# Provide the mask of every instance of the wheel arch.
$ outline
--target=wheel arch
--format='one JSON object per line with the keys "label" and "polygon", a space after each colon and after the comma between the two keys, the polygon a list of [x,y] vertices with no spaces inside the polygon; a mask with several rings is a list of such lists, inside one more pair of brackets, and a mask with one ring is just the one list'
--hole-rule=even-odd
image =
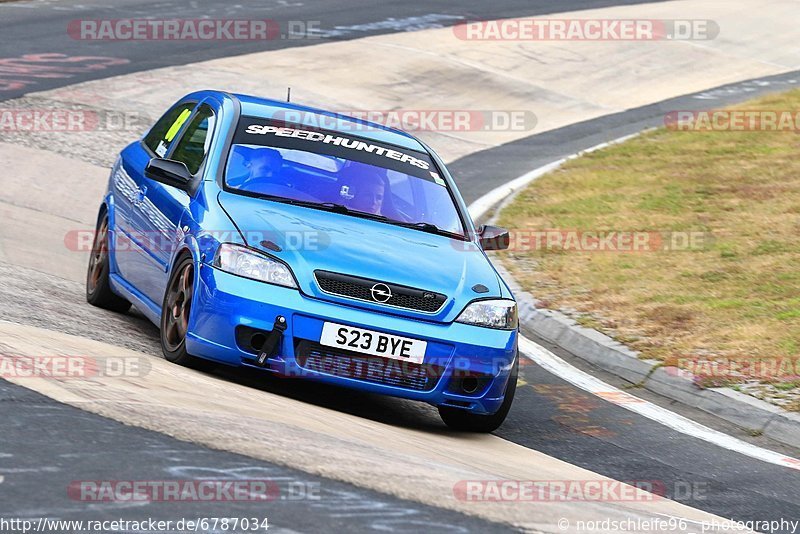
{"label": "wheel arch", "polygon": [[[187,257],[191,258],[194,265],[196,273],[194,283],[195,291],[199,282],[199,270],[201,262],[199,247],[193,236],[189,235],[185,235],[179,246],[177,246],[170,260],[169,266],[166,273],[167,287],[165,287],[165,296],[170,281],[176,268],[183,259]],[[163,302],[160,304],[163,306]]]}
{"label": "wheel arch", "polygon": [[167,272],[167,278],[170,278],[176,267],[185,257],[190,256],[196,265],[200,263],[199,253],[195,243],[185,241],[178,247],[177,247],[170,261],[169,268]]}

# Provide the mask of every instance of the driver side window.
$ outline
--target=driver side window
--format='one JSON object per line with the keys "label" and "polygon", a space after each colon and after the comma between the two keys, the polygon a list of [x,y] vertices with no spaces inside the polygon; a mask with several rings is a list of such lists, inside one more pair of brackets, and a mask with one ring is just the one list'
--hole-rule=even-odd
{"label": "driver side window", "polygon": [[179,141],[177,146],[169,159],[171,159],[185,163],[192,175],[196,174],[199,170],[208,152],[211,140],[211,134],[214,128],[215,118],[213,110],[208,105],[201,105],[185,132]]}
{"label": "driver side window", "polygon": [[144,139],[144,144],[154,153],[159,157],[164,157],[169,149],[172,142],[183,124],[189,117],[196,104],[190,102],[178,105],[169,111],[153,126]]}

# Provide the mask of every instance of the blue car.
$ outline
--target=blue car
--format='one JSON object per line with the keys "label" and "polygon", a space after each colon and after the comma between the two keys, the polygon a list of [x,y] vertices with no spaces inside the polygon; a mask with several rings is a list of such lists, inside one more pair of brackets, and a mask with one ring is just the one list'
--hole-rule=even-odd
{"label": "blue car", "polygon": [[215,91],[201,91],[182,97],[142,138],[126,147],[115,162],[101,207],[87,275],[87,299],[90,304],[124,313],[132,304],[159,327],[164,357],[180,365],[226,364],[431,403],[451,429],[487,433],[502,425],[512,403],[518,370],[518,317],[514,297],[487,257],[485,250],[508,248],[509,232],[492,226],[475,227],[454,182],[440,158],[426,145],[407,133],[357,119],[299,105]]}

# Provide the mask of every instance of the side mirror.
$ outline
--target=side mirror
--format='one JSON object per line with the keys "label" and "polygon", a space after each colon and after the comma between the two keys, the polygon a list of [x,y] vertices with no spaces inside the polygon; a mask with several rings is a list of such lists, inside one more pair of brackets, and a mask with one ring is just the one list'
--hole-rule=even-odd
{"label": "side mirror", "polygon": [[488,225],[480,226],[478,233],[480,240],[480,244],[483,250],[505,250],[509,248],[510,240],[510,235],[507,229],[497,227]]}
{"label": "side mirror", "polygon": [[146,177],[163,184],[169,185],[188,192],[193,180],[193,177],[185,164],[181,162],[177,161],[159,158],[153,158],[147,165],[144,172]]}

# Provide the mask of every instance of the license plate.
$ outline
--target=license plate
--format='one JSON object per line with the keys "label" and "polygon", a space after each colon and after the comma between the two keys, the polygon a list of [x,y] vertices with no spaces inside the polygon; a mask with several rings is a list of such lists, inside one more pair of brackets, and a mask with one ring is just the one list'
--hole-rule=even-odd
{"label": "license plate", "polygon": [[427,342],[339,324],[326,322],[323,327],[320,344],[327,346],[341,348],[346,350],[419,364],[423,363]]}

